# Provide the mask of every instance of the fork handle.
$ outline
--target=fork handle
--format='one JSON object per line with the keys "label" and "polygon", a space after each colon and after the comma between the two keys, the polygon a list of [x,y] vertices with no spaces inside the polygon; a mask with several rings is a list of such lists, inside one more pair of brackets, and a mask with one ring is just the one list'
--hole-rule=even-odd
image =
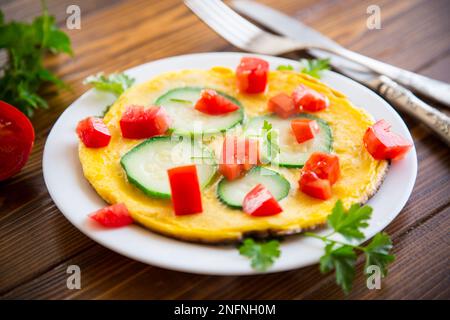
{"label": "fork handle", "polygon": [[415,96],[412,92],[385,76],[379,76],[375,82],[371,84],[371,87],[396,107],[400,110],[410,115],[418,120],[425,125],[436,134],[450,147],[450,117],[430,106]]}
{"label": "fork handle", "polygon": [[410,88],[416,92],[450,107],[450,85],[446,83],[423,76],[391,65],[354,52],[341,47],[322,47],[317,49],[319,49],[339,55],[352,61],[360,64],[382,75],[384,75],[401,84]]}

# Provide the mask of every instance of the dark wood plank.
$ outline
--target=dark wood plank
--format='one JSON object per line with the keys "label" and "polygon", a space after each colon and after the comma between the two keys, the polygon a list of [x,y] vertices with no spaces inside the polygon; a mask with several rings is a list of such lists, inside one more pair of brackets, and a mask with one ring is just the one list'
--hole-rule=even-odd
{"label": "dark wood plank", "polygon": [[[52,109],[37,114],[33,121],[37,133],[36,144],[27,166],[15,177],[0,184],[0,293],[6,297],[23,298],[187,298],[342,298],[331,276],[325,277],[318,272],[316,266],[279,274],[251,277],[213,277],[192,275],[164,270],[132,261],[95,244],[70,225],[56,208],[46,192],[41,169],[42,152],[46,137],[54,121],[67,106],[87,89],[80,83],[87,75],[101,71],[110,72],[124,69],[159,58],[186,53],[236,50],[195,18],[178,0],[148,1],[144,0],[112,1],[79,1],[82,11],[82,30],[68,30],[76,56],[48,56],[46,64],[72,86],[72,90],[57,94],[54,87],[43,88]],[[350,48],[357,51],[442,80],[450,81],[449,64],[450,25],[446,16],[450,3],[444,0],[379,1],[382,11],[382,30],[369,30],[365,27],[367,6],[372,2],[351,0],[344,2],[329,0],[284,1],[264,0],[264,2],[293,15]],[[405,117],[414,137],[419,159],[419,174],[412,196],[404,210],[386,230],[395,238],[397,258],[384,290],[367,292],[362,278],[358,278],[352,298],[428,297],[435,298],[448,298],[448,275],[442,273],[442,263],[449,260],[442,246],[447,244],[444,232],[449,220],[448,212],[450,179],[450,151],[417,122]],[[30,19],[40,12],[39,2],[28,0],[0,1],[7,19]],[[82,291],[66,290],[66,270],[68,264],[79,264],[82,269]],[[63,26],[67,1],[49,0],[49,9]],[[410,257],[418,256],[420,248],[432,244],[437,248],[415,263],[411,274],[404,263],[411,263]],[[429,269],[434,271],[423,286],[419,272],[430,274]],[[409,242],[418,248],[415,252]],[[424,232],[436,228],[436,232]],[[414,284],[420,289],[412,290]]]}

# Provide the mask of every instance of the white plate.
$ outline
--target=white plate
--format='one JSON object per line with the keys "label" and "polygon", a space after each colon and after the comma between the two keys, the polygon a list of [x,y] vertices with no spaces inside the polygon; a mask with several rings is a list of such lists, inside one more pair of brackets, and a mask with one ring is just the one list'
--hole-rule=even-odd
{"label": "white plate", "polygon": [[[249,259],[239,255],[237,250],[231,246],[210,246],[183,242],[159,235],[136,225],[107,230],[99,228],[88,221],[87,214],[105,206],[104,202],[96,193],[83,176],[77,153],[78,140],[74,131],[79,120],[88,116],[100,114],[106,105],[113,101],[113,97],[93,90],[89,90],[64,111],[53,127],[46,142],[43,159],[43,173],[48,190],[56,205],[70,222],[87,236],[106,247],[123,255],[139,261],[164,268],[195,273],[222,275],[240,275],[257,273],[250,267]],[[369,227],[364,231],[368,238],[385,228],[399,213],[409,198],[415,181],[417,169],[416,151],[413,147],[406,158],[392,165],[385,180],[377,193],[368,203],[375,209]],[[365,87],[343,76],[333,72],[326,72],[322,80],[329,85],[347,95],[354,105],[364,108],[377,119],[386,119],[392,126],[394,131],[412,141],[412,137],[399,115],[381,98]],[[163,72],[191,68],[207,69],[216,66],[227,66],[235,69],[243,53],[204,53],[173,57],[148,63],[125,71],[128,75],[135,77],[138,83],[144,82]],[[288,239],[281,244],[282,255],[268,272],[276,272],[298,268],[317,263],[323,252],[322,242],[314,239],[297,236]],[[299,65],[296,61],[268,56],[260,56],[270,62],[272,69],[281,64]]]}

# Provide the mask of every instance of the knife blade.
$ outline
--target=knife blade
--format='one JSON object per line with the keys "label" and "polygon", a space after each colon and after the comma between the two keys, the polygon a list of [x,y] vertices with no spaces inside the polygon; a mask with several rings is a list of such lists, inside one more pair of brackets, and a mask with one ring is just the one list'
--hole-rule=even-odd
{"label": "knife blade", "polygon": [[[287,15],[269,7],[253,1],[245,0],[233,0],[230,4],[235,10],[268,28],[278,33],[287,37],[321,45],[327,45],[337,47],[341,47],[338,43],[332,40],[315,30],[309,27],[297,20]],[[373,88],[378,78],[378,74],[372,72],[366,68],[335,55],[316,50],[307,50],[314,56],[320,58],[330,58],[330,64],[340,72],[368,86]]]}

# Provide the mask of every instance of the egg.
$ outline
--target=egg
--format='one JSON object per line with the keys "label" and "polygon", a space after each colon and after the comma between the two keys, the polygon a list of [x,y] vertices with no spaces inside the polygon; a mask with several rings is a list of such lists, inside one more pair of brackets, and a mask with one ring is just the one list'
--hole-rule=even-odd
{"label": "egg", "polygon": [[[184,70],[165,73],[158,76],[145,83],[134,86],[121,95],[105,116],[104,120],[111,133],[111,141],[107,147],[95,149],[79,144],[79,155],[84,175],[98,194],[109,204],[124,203],[135,222],[152,231],[175,238],[187,241],[207,243],[226,243],[238,241],[247,235],[263,237],[274,235],[288,235],[323,226],[336,201],[340,198],[346,208],[355,203],[364,203],[376,192],[388,170],[389,162],[374,160],[363,146],[363,135],[367,128],[374,123],[373,118],[363,109],[353,106],[346,96],[312,77],[294,71],[270,71],[267,90],[262,94],[250,95],[241,93],[237,90],[234,71],[223,67],[216,67],[209,70]],[[156,99],[171,89],[188,86],[213,88],[236,98],[244,107],[246,119],[267,114],[267,102],[269,98],[281,92],[290,93],[300,84],[307,86],[327,96],[330,102],[329,108],[313,114],[328,123],[332,131],[333,139],[333,152],[339,156],[341,177],[332,188],[333,197],[325,201],[313,198],[299,191],[298,184],[300,168],[276,168],[289,182],[291,186],[288,196],[279,202],[284,211],[276,216],[264,217],[253,217],[240,210],[228,207],[216,197],[218,178],[202,190],[203,213],[178,217],[174,215],[171,200],[151,198],[127,181],[127,176],[120,164],[121,156],[143,141],[122,138],[119,122],[126,107],[130,105],[152,105]],[[221,136],[216,139],[208,139],[204,142],[217,152],[221,152]],[[239,126],[235,131],[240,132]]]}

